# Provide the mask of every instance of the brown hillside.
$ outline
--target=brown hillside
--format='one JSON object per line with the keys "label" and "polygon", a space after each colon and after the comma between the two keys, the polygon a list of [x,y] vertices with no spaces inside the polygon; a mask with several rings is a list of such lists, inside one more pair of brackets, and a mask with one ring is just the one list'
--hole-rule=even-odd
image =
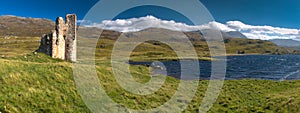
{"label": "brown hillside", "polygon": [[49,33],[54,27],[54,22],[48,19],[32,18],[27,18],[12,16],[0,16],[0,36],[28,36],[37,37],[41,36],[46,33]]}

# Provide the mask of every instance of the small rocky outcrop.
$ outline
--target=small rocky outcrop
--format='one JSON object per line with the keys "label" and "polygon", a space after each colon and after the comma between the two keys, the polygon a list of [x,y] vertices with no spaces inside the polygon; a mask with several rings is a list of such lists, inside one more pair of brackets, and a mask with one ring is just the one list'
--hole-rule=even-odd
{"label": "small rocky outcrop", "polygon": [[238,49],[237,54],[245,54],[245,51],[241,51],[239,50]]}

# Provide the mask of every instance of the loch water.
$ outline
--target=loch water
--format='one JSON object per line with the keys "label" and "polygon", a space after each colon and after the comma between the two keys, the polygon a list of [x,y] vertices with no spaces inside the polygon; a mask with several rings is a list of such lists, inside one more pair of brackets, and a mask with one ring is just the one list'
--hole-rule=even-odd
{"label": "loch water", "polygon": [[[300,55],[244,55],[240,56],[227,56],[226,61],[225,59],[226,65],[226,73],[225,78],[226,80],[239,79],[252,79],[275,80],[281,81],[288,80],[296,80],[300,79]],[[185,66],[181,67],[181,63],[183,62],[187,64],[195,62],[192,60],[183,60],[179,61],[160,61],[160,63],[152,62],[129,62],[129,64],[134,65],[143,65],[152,66],[152,74],[162,74],[174,77],[180,79],[211,79],[212,62],[215,62],[217,65],[219,61],[199,61],[200,74],[195,74],[195,70],[189,66]],[[184,70],[189,70],[184,74],[188,74],[188,78],[182,78],[180,73]]]}

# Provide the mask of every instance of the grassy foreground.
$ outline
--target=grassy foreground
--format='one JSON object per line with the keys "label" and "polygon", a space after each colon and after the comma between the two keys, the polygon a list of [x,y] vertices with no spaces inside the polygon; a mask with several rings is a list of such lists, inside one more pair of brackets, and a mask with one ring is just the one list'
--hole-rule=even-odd
{"label": "grassy foreground", "polygon": [[[71,63],[59,61],[59,60],[52,59],[43,54],[27,55],[27,61],[23,57],[12,59],[0,59],[0,110],[2,113],[9,112],[90,112],[76,90],[72,73]],[[212,108],[209,112],[299,112],[300,98],[299,94],[300,90],[300,81],[287,81],[281,82],[262,80],[227,80],[225,83],[221,94]],[[109,61],[102,61],[97,63],[97,69],[99,78],[107,93],[113,100],[126,107],[134,109],[146,109],[158,107],[169,99],[170,99],[176,90],[179,80],[167,76],[166,82],[160,90],[151,95],[141,96],[135,95],[127,92],[118,85],[111,72],[111,69]],[[185,111],[186,112],[197,112],[208,85],[208,81],[204,80],[199,82],[199,86],[197,92],[191,103]],[[139,66],[131,66],[131,72],[135,80],[142,83],[146,83],[150,79],[147,67]],[[30,60],[33,59],[39,59],[37,58],[47,59],[47,61],[37,60]]]}
{"label": "grassy foreground", "polygon": [[[72,69],[72,64],[61,60],[53,59],[46,55],[32,52],[38,48],[39,43],[37,38],[16,37],[7,39],[0,38],[1,42],[7,41],[0,45],[0,53],[3,57],[0,60],[0,113],[22,112],[91,112],[84,103],[76,89]],[[226,81],[219,97],[209,112],[215,113],[216,112],[300,112],[300,81],[285,81],[281,82],[264,80],[230,80]],[[117,83],[112,73],[109,58],[114,41],[109,39],[103,39],[98,42],[96,53],[96,66],[98,77],[106,92],[114,101],[125,107],[133,109],[148,109],[157,107],[169,100],[176,91],[180,81],[174,78],[168,77],[161,89],[151,95],[141,96],[130,93],[121,88]],[[169,60],[174,58],[175,54],[172,50],[162,44],[154,42],[141,44],[132,54],[132,60],[141,60],[157,58],[163,58],[158,60]],[[205,94],[209,81],[205,80],[201,80],[198,86],[197,92],[190,104],[184,112],[198,112],[201,102]],[[148,82],[150,78],[149,73],[149,68],[142,66],[131,66],[130,70],[134,78],[137,82],[144,83]],[[195,42],[194,46],[200,46],[196,48],[199,56],[207,56],[208,52],[204,51],[205,47],[200,47],[203,42]],[[231,39],[228,46],[236,44],[240,39]],[[236,48],[233,47],[227,50],[235,54]],[[176,101],[180,102],[185,102],[185,99]],[[269,50],[273,45],[267,46]],[[257,46],[249,47],[251,50]],[[268,50],[261,49],[262,52]],[[274,47],[272,50],[278,49]]]}

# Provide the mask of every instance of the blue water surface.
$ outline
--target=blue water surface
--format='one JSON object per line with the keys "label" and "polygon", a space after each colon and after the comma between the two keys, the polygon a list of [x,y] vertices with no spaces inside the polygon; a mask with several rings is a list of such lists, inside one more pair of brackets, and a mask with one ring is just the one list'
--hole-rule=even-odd
{"label": "blue water surface", "polygon": [[[296,80],[300,79],[300,55],[246,55],[242,56],[228,56],[226,61],[227,63],[226,75],[225,79],[229,80],[234,79],[256,79],[273,80],[277,80],[281,81],[286,80]],[[180,62],[181,61],[161,61],[162,64],[158,65],[151,62],[129,62],[130,64],[135,65],[145,65],[153,67],[152,73],[157,74],[163,74],[174,77],[180,79],[200,79],[211,79],[211,61],[199,61],[200,69],[200,75],[191,68],[187,66],[188,67],[181,67]],[[184,73],[188,74],[188,78],[181,78],[181,70],[188,70],[189,73]],[[191,60],[182,60],[181,62],[190,63],[194,62]],[[217,64],[218,61],[213,61]]]}

